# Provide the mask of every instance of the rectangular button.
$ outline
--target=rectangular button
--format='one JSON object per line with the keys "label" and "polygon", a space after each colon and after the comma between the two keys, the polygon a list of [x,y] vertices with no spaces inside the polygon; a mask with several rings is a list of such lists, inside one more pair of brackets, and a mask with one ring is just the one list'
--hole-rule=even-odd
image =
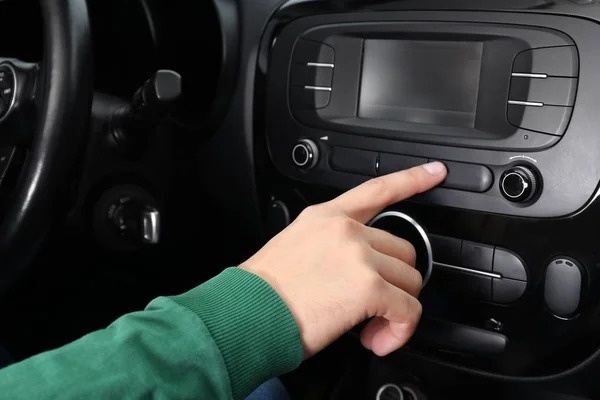
{"label": "rectangular button", "polygon": [[429,235],[430,241],[432,246],[433,260],[437,262],[456,266],[460,266],[462,240],[445,236]]}
{"label": "rectangular button", "polygon": [[508,304],[514,302],[518,300],[522,297],[526,290],[527,286],[527,282],[509,279],[499,279],[493,278],[493,301],[497,303],[504,304]]}
{"label": "rectangular button", "polygon": [[515,58],[513,66],[513,72],[518,73],[528,73],[547,74],[548,76],[569,77],[577,77],[579,70],[579,59],[577,50],[575,46],[562,46],[558,47],[536,48],[521,52]]}
{"label": "rectangular button", "polygon": [[553,106],[547,105],[542,107],[508,104],[508,119],[511,124],[517,127],[528,130],[554,135],[564,135],[571,118],[572,112],[572,107]]}
{"label": "rectangular button", "polygon": [[509,98],[509,100],[524,101],[542,103],[545,105],[566,106],[573,106],[574,104],[578,80],[577,78],[563,78],[549,77],[545,79],[522,77],[512,77]]}
{"label": "rectangular button", "polygon": [[339,147],[333,147],[329,162],[332,169],[339,171],[353,173],[368,176],[376,176],[376,165],[378,154],[377,152],[373,152]]}
{"label": "rectangular button", "polygon": [[462,245],[460,266],[467,268],[485,271],[492,271],[493,261],[494,247],[467,241],[463,241]]}
{"label": "rectangular button", "polygon": [[333,75],[333,68],[327,67],[320,67],[310,66],[306,63],[302,64],[293,64],[291,72],[291,86],[296,86],[303,87],[307,86],[326,87],[331,87]]}
{"label": "rectangular button", "polygon": [[334,62],[334,50],[332,47],[319,42],[309,40],[299,39],[294,49],[293,60],[294,63],[305,63],[309,62],[333,64]]}
{"label": "rectangular button", "polygon": [[[473,192],[485,192],[493,185],[493,174],[487,167],[480,165],[446,161],[441,161],[446,165],[448,172],[447,178],[445,180],[440,186],[442,187]],[[433,159],[432,159],[429,161],[438,161]]]}
{"label": "rectangular button", "polygon": [[432,275],[432,285],[435,285],[435,289],[444,291],[457,296],[467,297],[482,301],[491,301],[492,297],[492,278],[443,268],[437,268]]}
{"label": "rectangular button", "polygon": [[329,91],[321,90],[310,90],[300,87],[294,87],[290,89],[290,105],[293,110],[312,110],[326,107],[329,103],[331,94]]}
{"label": "rectangular button", "polygon": [[427,159],[423,158],[400,155],[385,153],[380,153],[379,168],[378,172],[380,176],[411,168],[420,165],[427,163]]}

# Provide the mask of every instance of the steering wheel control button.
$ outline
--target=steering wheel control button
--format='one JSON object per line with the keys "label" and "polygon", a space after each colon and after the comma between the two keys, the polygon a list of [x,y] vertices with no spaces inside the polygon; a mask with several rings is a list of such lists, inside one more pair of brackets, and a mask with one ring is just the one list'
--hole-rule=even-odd
{"label": "steering wheel control button", "polygon": [[298,167],[304,169],[308,169],[312,168],[316,165],[318,161],[319,153],[318,147],[312,140],[308,139],[302,139],[293,147],[291,156],[294,164]]}
{"label": "steering wheel control button", "polygon": [[403,213],[395,211],[387,211],[376,216],[373,220],[368,223],[369,226],[388,232],[396,236],[404,239],[413,244],[416,251],[416,268],[421,274],[423,288],[427,284],[431,276],[433,265],[432,247],[428,236],[424,228],[411,217]]}
{"label": "steering wheel control button", "polygon": [[467,241],[463,241],[461,253],[461,262],[460,266],[465,268],[483,271],[492,271],[493,267],[493,263],[494,247]]}
{"label": "steering wheel control button", "polygon": [[571,318],[576,314],[580,306],[583,288],[584,278],[584,270],[582,266],[571,258],[563,257],[559,257],[550,262],[547,268],[545,276],[544,297],[546,305],[551,312],[556,316],[560,318]]}
{"label": "steering wheel control button", "polygon": [[9,64],[0,64],[0,122],[10,114],[15,102],[15,94],[17,87],[17,80],[14,68]]}
{"label": "steering wheel control button", "polygon": [[338,171],[373,177],[377,175],[377,162],[379,154],[376,152],[339,147],[333,147],[329,161],[332,169]]}
{"label": "steering wheel control button", "polygon": [[505,278],[523,281],[527,281],[527,272],[524,263],[519,256],[507,250],[496,247],[493,260],[493,272],[500,274],[504,278]]}
{"label": "steering wheel control button", "polygon": [[535,173],[532,169],[524,166],[516,166],[505,171],[501,177],[500,182],[500,189],[504,197],[511,202],[520,203],[524,203],[531,200],[537,193],[539,186],[537,177]]}

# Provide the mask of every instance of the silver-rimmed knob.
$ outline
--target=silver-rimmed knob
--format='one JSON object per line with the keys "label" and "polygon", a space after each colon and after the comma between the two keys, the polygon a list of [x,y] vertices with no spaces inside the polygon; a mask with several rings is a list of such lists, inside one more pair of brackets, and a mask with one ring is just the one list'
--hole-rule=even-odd
{"label": "silver-rimmed knob", "polygon": [[312,168],[316,165],[318,161],[319,153],[318,146],[312,140],[308,139],[302,139],[292,148],[292,160],[297,167],[304,169],[308,169]]}
{"label": "silver-rimmed knob", "polygon": [[383,230],[408,241],[414,246],[416,253],[416,268],[421,274],[423,288],[427,284],[431,276],[433,268],[433,259],[431,242],[424,228],[410,216],[397,211],[387,211],[378,215],[367,224],[369,226]]}
{"label": "silver-rimmed knob", "polygon": [[538,179],[534,171],[525,166],[516,166],[505,171],[500,180],[500,188],[504,197],[511,202],[522,203],[529,201],[536,195],[539,188]]}

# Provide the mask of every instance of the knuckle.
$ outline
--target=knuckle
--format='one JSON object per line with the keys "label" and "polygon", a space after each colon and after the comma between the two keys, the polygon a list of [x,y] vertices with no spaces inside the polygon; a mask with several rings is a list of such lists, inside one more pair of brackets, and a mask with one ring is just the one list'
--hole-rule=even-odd
{"label": "knuckle", "polygon": [[330,225],[336,234],[343,237],[347,237],[354,236],[359,231],[360,225],[357,221],[355,221],[350,218],[343,216],[336,216],[331,219]]}
{"label": "knuckle", "polygon": [[420,302],[414,297],[410,296],[406,296],[406,318],[405,323],[412,325],[416,325],[419,321],[422,315],[422,306]]}
{"label": "knuckle", "polygon": [[319,212],[320,206],[316,205],[312,205],[308,207],[307,207],[301,212],[299,217],[302,218],[312,218],[316,216]]}

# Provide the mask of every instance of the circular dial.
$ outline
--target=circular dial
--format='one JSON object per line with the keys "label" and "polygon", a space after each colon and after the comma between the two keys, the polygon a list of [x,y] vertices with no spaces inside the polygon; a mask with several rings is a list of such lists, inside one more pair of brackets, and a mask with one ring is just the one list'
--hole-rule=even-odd
{"label": "circular dial", "polygon": [[318,148],[316,144],[311,140],[307,139],[302,139],[296,144],[292,150],[292,160],[296,166],[300,168],[307,169],[311,168],[315,166],[318,160]]}
{"label": "circular dial", "polygon": [[539,189],[538,178],[532,169],[525,166],[515,166],[504,172],[500,180],[500,188],[503,195],[508,201],[521,203],[526,202],[532,199]]}

